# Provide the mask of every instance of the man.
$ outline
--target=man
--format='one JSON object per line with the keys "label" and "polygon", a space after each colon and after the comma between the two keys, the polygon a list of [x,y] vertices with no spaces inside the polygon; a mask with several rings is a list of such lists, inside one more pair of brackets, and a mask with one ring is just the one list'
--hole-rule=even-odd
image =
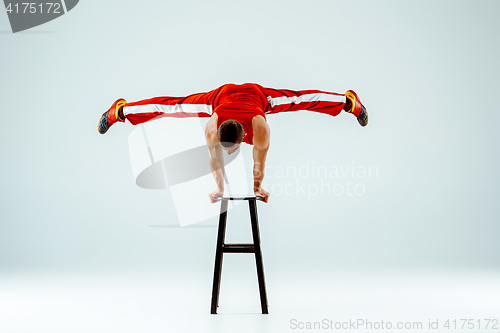
{"label": "man", "polygon": [[195,94],[185,97],[159,97],[132,103],[128,103],[123,99],[119,99],[101,116],[98,129],[101,134],[106,133],[110,127],[117,122],[123,122],[127,119],[135,125],[160,117],[210,117],[205,128],[205,135],[211,159],[210,163],[217,188],[208,195],[212,203],[217,202],[213,199],[224,194],[224,166],[222,149],[229,154],[234,153],[240,146],[242,142],[253,145],[254,173],[254,195],[263,197],[266,203],[270,194],[261,187],[264,176],[265,161],[270,144],[270,130],[266,120],[266,115],[283,112],[302,110],[307,110],[336,116],[343,110],[354,115],[361,126],[366,126],[368,122],[368,116],[365,108],[354,91],[350,90],[343,94],[313,90],[296,91],[280,89],[265,88],[257,84],[248,83],[240,85],[227,84],[209,92]]}

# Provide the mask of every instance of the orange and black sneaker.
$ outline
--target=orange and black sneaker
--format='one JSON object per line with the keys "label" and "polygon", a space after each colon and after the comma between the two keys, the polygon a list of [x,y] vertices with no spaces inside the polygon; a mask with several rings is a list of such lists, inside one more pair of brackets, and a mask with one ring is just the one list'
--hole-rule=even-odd
{"label": "orange and black sneaker", "polygon": [[357,118],[359,124],[364,127],[368,124],[368,115],[365,107],[364,107],[356,93],[352,90],[350,90],[346,92],[345,96],[351,101],[352,105],[350,109],[345,111],[354,114]]}
{"label": "orange and black sneaker", "polygon": [[120,117],[119,112],[120,108],[124,106],[127,102],[123,99],[119,99],[114,102],[110,109],[103,114],[100,119],[99,123],[98,130],[100,134],[104,134],[108,131],[111,126],[117,122],[124,122],[125,120]]}

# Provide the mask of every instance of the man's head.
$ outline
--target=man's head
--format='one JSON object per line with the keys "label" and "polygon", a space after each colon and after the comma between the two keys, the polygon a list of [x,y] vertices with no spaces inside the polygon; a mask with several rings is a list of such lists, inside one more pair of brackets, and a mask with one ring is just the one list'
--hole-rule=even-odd
{"label": "man's head", "polygon": [[235,120],[231,119],[223,122],[220,126],[217,132],[219,142],[223,149],[227,151],[229,155],[236,151],[240,146],[246,134],[243,127],[241,123]]}

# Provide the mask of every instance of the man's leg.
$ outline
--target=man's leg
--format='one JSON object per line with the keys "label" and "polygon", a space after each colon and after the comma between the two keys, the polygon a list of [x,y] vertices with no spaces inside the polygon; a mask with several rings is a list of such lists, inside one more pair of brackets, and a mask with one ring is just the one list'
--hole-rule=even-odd
{"label": "man's leg", "polygon": [[134,125],[140,124],[160,117],[175,117],[179,118],[192,117],[210,117],[212,114],[213,102],[220,88],[218,88],[207,93],[201,93],[195,94],[185,97],[157,97],[136,102],[128,103],[123,99],[117,100],[111,107],[111,108],[102,115],[99,124],[99,133],[104,134],[111,126],[117,122],[125,122],[125,118]]}
{"label": "man's leg", "polygon": [[355,115],[361,126],[366,126],[368,119],[366,109],[361,103],[358,97],[354,91],[350,90],[345,94],[342,94],[317,90],[304,90],[296,91],[292,90],[264,88],[267,95],[271,108],[266,114],[270,114],[291,111],[306,110],[323,113],[334,116],[337,116],[342,110]]}

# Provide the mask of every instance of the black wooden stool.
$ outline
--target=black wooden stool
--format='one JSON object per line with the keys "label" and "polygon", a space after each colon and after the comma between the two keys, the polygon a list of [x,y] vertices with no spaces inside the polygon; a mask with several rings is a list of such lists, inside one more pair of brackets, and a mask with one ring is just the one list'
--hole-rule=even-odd
{"label": "black wooden stool", "polygon": [[[262,200],[262,197],[248,196],[250,197],[216,197],[215,200],[221,200],[221,206],[217,242],[215,261],[211,308],[211,314],[217,314],[217,310],[219,299],[220,286],[222,267],[223,253],[254,253],[255,255],[260,295],[262,314],[268,314],[268,310],[267,299],[260,242],[258,220],[256,204],[256,200]],[[227,215],[228,203],[229,200],[248,200],[249,204],[250,213],[253,237],[253,244],[224,244],[225,236]]]}

